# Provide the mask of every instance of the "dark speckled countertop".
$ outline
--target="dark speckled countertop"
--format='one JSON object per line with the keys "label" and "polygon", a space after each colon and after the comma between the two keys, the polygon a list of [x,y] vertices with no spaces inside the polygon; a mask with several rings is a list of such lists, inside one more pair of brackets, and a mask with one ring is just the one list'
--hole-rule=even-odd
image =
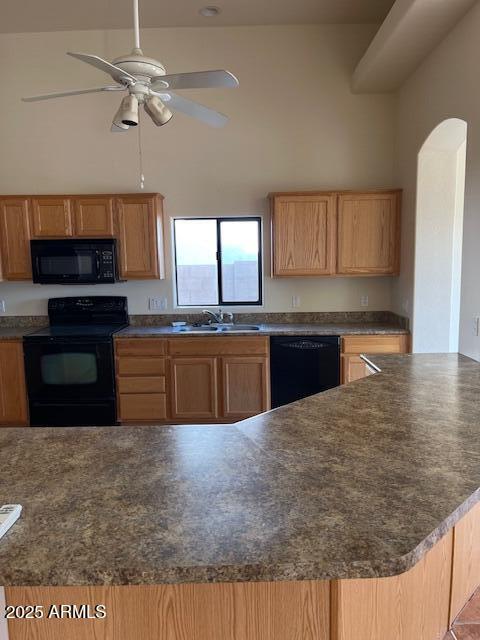
{"label": "dark speckled countertop", "polygon": [[20,340],[26,335],[36,330],[34,327],[0,327],[0,340]]}
{"label": "dark speckled countertop", "polygon": [[409,331],[396,324],[382,323],[364,323],[301,323],[259,324],[259,330],[242,331],[241,329],[225,332],[212,332],[206,327],[204,331],[186,332],[170,326],[130,326],[117,333],[114,337],[167,337],[187,335],[191,337],[195,336],[236,335],[335,335],[359,334],[372,335],[385,334],[389,335],[396,334],[405,334]]}
{"label": "dark speckled countertop", "polygon": [[0,585],[145,584],[179,582],[286,580],[388,576],[407,570],[480,499],[480,364],[458,355],[403,355],[372,358],[382,372],[234,425],[156,427],[0,429],[0,503],[17,502],[25,505],[21,519],[0,542]]}

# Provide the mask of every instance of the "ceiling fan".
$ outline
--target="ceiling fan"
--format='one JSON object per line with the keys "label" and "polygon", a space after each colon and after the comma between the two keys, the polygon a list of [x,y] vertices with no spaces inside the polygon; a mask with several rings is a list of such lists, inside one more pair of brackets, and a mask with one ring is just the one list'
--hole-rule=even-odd
{"label": "ceiling fan", "polygon": [[68,54],[107,73],[118,84],[93,88],[59,92],[50,94],[22,98],[26,103],[83,94],[107,91],[128,91],[113,119],[111,132],[124,132],[139,124],[139,109],[141,105],[156,125],[161,126],[167,123],[172,117],[172,111],[178,111],[195,118],[213,127],[223,127],[228,120],[226,116],[205,106],[176,94],[171,90],[210,88],[233,88],[239,85],[237,78],[231,73],[225,70],[216,70],[173,74],[167,75],[164,66],[156,60],[143,55],[140,45],[138,0],[133,0],[134,36],[134,47],[131,53],[114,59],[111,63],[95,55],[69,52]]}

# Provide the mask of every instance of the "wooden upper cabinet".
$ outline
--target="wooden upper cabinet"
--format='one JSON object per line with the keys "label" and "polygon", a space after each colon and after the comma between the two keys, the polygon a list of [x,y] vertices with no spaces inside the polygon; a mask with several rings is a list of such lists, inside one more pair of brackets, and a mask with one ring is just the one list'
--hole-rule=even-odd
{"label": "wooden upper cabinet", "polygon": [[8,199],[0,199],[0,245],[3,278],[7,280],[31,280],[32,276],[31,265],[29,203],[28,199],[22,198],[10,198]]}
{"label": "wooden upper cabinet", "polygon": [[6,340],[0,342],[0,426],[25,426],[28,422],[27,396],[25,378],[23,351],[23,343],[19,340]]}
{"label": "wooden upper cabinet", "polygon": [[164,270],[163,239],[162,224],[163,213],[162,204],[162,197],[158,195],[148,195],[144,196],[119,196],[116,201],[119,244],[120,266],[120,273],[123,278],[145,279],[164,278]]}
{"label": "wooden upper cabinet", "polygon": [[400,191],[379,193],[364,193],[340,194],[338,204],[338,246],[337,273],[345,275],[353,275],[357,274],[370,275],[394,275],[399,273],[400,217]]}
{"label": "wooden upper cabinet", "polygon": [[114,201],[113,197],[91,197],[87,198],[75,198],[74,203],[74,235],[80,237],[97,237],[104,238],[114,236]]}
{"label": "wooden upper cabinet", "polygon": [[70,198],[64,197],[40,197],[31,199],[31,213],[32,223],[31,225],[32,237],[37,238],[49,237],[50,238],[59,238],[73,236],[72,210]]}
{"label": "wooden upper cabinet", "polygon": [[336,196],[329,194],[271,194],[272,212],[272,276],[299,276],[330,275],[335,272]]}

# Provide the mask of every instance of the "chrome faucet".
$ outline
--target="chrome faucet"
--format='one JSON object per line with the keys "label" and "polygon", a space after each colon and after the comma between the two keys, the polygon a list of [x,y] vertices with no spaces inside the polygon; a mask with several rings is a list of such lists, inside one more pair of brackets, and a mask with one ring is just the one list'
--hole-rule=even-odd
{"label": "chrome faucet", "polygon": [[209,324],[215,323],[216,324],[222,324],[226,323],[226,317],[229,323],[233,323],[233,314],[230,312],[223,312],[220,308],[217,314],[207,309],[201,311],[205,315],[210,317]]}

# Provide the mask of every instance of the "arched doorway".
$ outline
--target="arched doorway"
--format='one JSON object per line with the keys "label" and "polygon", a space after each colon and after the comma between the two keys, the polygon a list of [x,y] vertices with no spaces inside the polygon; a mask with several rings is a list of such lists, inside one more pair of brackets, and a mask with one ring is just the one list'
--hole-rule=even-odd
{"label": "arched doorway", "polygon": [[442,122],[433,130],[424,143],[418,155],[416,217],[414,297],[413,308],[413,352],[458,352],[462,245],[467,131],[467,123],[460,119],[452,118]]}

